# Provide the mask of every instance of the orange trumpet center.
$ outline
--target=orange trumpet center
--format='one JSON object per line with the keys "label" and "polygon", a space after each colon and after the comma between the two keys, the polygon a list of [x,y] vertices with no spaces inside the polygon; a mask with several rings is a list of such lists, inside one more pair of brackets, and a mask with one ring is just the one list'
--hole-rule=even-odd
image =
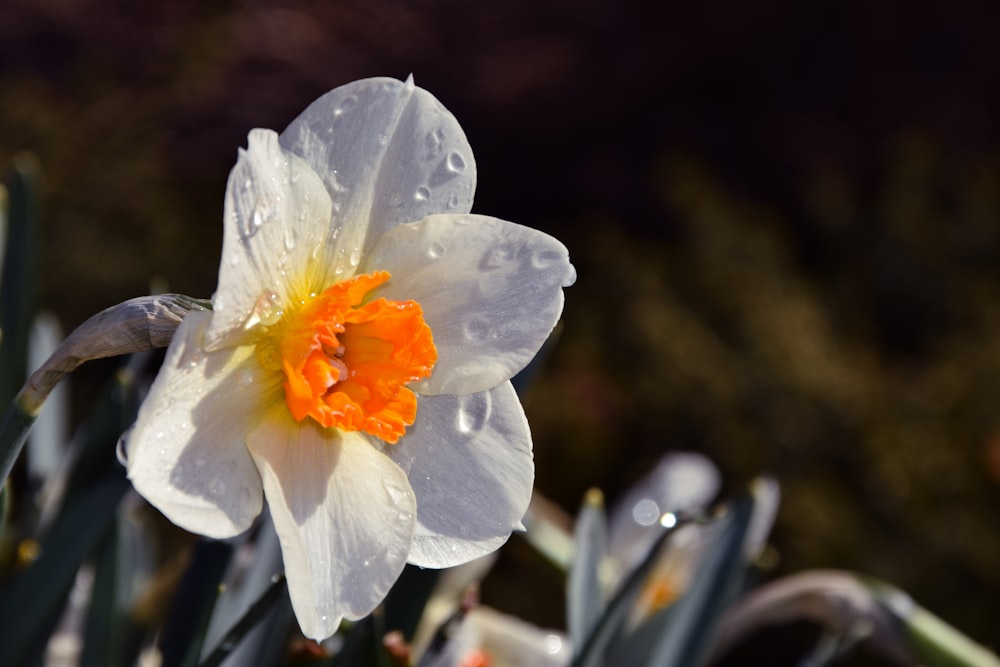
{"label": "orange trumpet center", "polygon": [[367,294],[390,278],[390,273],[382,271],[353,277],[333,285],[315,297],[281,324],[276,336],[258,344],[258,355],[265,366],[273,366],[278,357],[286,380],[284,386],[287,406],[297,421],[310,417],[324,427],[366,432],[390,443],[395,443],[416,418],[416,395],[404,385],[429,376],[438,357],[430,329],[423,318],[421,307],[414,301],[393,301],[381,298],[366,302]]}

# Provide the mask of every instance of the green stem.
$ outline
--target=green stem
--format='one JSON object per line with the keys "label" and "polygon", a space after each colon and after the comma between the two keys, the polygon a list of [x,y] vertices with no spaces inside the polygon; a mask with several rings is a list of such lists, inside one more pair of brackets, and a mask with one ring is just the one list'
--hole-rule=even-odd
{"label": "green stem", "polygon": [[189,311],[210,308],[210,302],[176,294],[163,294],[135,298],[104,310],[88,319],[69,335],[43,365],[34,372],[18,393],[7,412],[0,431],[0,483],[6,481],[47,396],[60,380],[86,361],[148,350],[169,345],[175,331]]}
{"label": "green stem", "polygon": [[18,401],[14,401],[9,407],[0,426],[0,480],[6,481],[36,419],[37,414],[30,414],[23,409]]}
{"label": "green stem", "polygon": [[915,607],[906,619],[906,628],[912,648],[922,662],[930,667],[1000,667],[1000,660],[996,655],[973,641],[939,618],[919,606]]}

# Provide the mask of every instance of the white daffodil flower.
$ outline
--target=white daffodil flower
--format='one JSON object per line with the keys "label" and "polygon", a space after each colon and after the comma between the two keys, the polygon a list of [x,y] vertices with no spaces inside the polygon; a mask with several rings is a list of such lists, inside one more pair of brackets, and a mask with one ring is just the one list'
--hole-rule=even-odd
{"label": "white daffodil flower", "polygon": [[179,327],[128,440],[128,475],[137,490],[175,524],[208,537],[227,538],[247,530],[267,500],[279,538],[293,608],[304,635],[317,640],[332,636],[343,618],[363,618],[379,604],[407,562],[424,567],[449,568],[497,549],[519,525],[529,502],[534,473],[529,428],[509,379],[531,360],[562,314],[563,292],[576,278],[564,245],[542,232],[486,216],[470,214],[477,170],[460,124],[431,94],[408,81],[379,78],[355,82],[331,91],[313,103],[282,133],[253,129],[226,186],[222,261],[212,311],[191,312]]}

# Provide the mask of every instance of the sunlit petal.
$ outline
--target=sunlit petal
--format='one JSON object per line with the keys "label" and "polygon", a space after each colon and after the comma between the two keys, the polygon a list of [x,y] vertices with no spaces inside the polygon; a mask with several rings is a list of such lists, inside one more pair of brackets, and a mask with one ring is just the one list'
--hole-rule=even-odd
{"label": "sunlit petal", "polygon": [[359,619],[371,612],[381,601],[399,575],[405,563],[414,528],[415,507],[413,494],[403,471],[359,434],[322,428],[310,422],[296,423],[282,406],[276,409],[248,436],[247,445],[261,475],[272,518],[280,540],[293,610],[305,635],[323,640],[334,632],[342,618]]}
{"label": "sunlit petal", "polygon": [[325,269],[323,265],[329,229],[331,205],[325,186],[303,160],[279,147],[277,134],[269,130],[253,130],[248,137],[248,149],[240,151],[238,161],[228,179],[224,215],[224,239],[218,286],[213,301],[215,316],[206,335],[207,346],[215,348],[240,342],[248,325],[257,320],[273,323],[289,305],[299,302],[321,287]]}
{"label": "sunlit petal", "polygon": [[530,433],[517,396],[508,381],[489,391],[463,396],[446,395],[421,397],[416,422],[398,444],[384,447],[385,451],[406,470],[417,501],[417,526],[409,561],[419,566],[440,568],[460,564],[488,553],[502,545],[519,525],[530,500],[534,471]]}
{"label": "sunlit petal", "polygon": [[306,160],[325,182],[333,202],[332,234],[337,238],[336,248],[331,247],[326,263],[330,280],[353,272],[359,261],[385,231],[398,224],[417,220],[431,213],[446,212],[465,213],[471,210],[476,180],[476,167],[471,149],[457,120],[428,92],[411,83],[388,78],[372,78],[341,86],[316,100],[281,134],[281,144]]}
{"label": "sunlit petal", "polygon": [[512,377],[532,359],[560,317],[563,305],[563,288],[576,278],[565,247],[557,239],[537,230],[487,216],[471,215],[438,215],[397,227],[385,234],[364,265],[388,270],[394,277],[375,294],[392,299],[414,299],[421,305],[439,351],[438,362],[431,377],[413,386],[423,394],[457,393],[464,394],[486,390]]}
{"label": "sunlit petal", "polygon": [[136,489],[174,523],[190,531],[218,538],[234,536],[248,528],[263,506],[260,478],[243,441],[249,425],[258,421],[262,408],[281,398],[280,378],[262,371],[254,361],[252,348],[232,348],[215,352],[202,352],[201,343],[211,312],[194,311],[188,315],[176,333],[161,370],[139,412],[136,423],[128,437],[127,456],[128,475]]}

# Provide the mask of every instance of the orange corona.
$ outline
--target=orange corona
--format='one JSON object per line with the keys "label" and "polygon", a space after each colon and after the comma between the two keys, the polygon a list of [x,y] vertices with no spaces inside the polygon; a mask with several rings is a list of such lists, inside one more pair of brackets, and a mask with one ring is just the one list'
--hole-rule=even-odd
{"label": "orange corona", "polygon": [[382,298],[366,301],[368,293],[391,278],[389,273],[382,271],[356,276],[333,285],[291,314],[268,336],[258,344],[258,355],[265,366],[275,367],[278,359],[285,376],[285,395],[288,408],[296,421],[311,418],[326,428],[365,432],[394,444],[414,421],[416,414],[416,397],[406,384],[429,376],[438,357],[430,328],[423,319],[422,308],[414,301],[393,301]]}

